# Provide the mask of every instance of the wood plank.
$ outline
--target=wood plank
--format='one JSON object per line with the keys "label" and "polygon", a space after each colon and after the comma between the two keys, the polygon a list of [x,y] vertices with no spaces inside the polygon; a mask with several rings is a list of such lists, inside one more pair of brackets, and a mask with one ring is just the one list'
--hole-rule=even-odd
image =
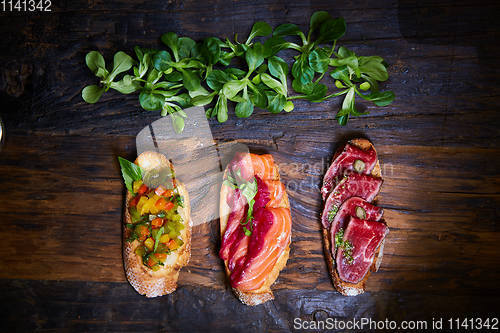
{"label": "wood plank", "polygon": [[[152,299],[147,299],[139,295],[126,283],[109,283],[56,281],[0,280],[0,302],[10,305],[2,312],[3,329],[7,331],[43,331],[47,330],[80,331],[104,330],[126,332],[130,331],[151,332],[163,331],[208,330],[216,332],[239,331],[290,331],[293,327],[295,317],[304,320],[325,320],[329,317],[345,321],[363,317],[375,320],[393,320],[399,323],[404,320],[429,320],[441,317],[446,319],[469,316],[472,308],[476,316],[484,318],[497,316],[495,309],[497,297],[491,294],[463,296],[453,294],[389,292],[364,294],[356,297],[344,297],[333,291],[301,290],[279,290],[275,292],[275,300],[258,307],[249,307],[240,303],[229,290],[219,290],[195,287],[180,287],[175,294]],[[195,312],[197,320],[192,320]]]}

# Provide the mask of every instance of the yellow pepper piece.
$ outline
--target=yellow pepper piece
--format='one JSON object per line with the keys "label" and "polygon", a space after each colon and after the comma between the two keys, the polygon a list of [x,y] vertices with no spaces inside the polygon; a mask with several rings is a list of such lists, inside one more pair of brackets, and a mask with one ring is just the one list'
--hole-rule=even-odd
{"label": "yellow pepper piece", "polygon": [[148,248],[149,251],[152,251],[154,247],[155,241],[154,242],[153,238],[150,237],[148,238],[144,241],[144,245]]}
{"label": "yellow pepper piece", "polygon": [[170,239],[171,238],[167,235],[169,234],[163,234],[160,238],[160,243],[168,243]]}
{"label": "yellow pepper piece", "polygon": [[138,192],[140,187],[142,186],[143,182],[142,180],[137,180],[133,182],[133,192],[136,193]]}
{"label": "yellow pepper piece", "polygon": [[141,212],[140,213],[140,215],[142,215],[142,211],[141,213],[143,207],[148,200],[148,198],[144,196],[141,196],[137,204],[137,211]]}
{"label": "yellow pepper piece", "polygon": [[159,213],[159,209],[156,207],[156,203],[160,197],[158,195],[154,194],[148,201],[147,204],[149,208],[149,212],[152,214],[156,214]]}
{"label": "yellow pepper piece", "polygon": [[154,207],[154,203],[157,202],[154,200],[155,194],[154,196],[148,199],[148,197],[146,196],[141,197],[140,201],[141,200],[144,198],[145,202],[141,208],[140,210],[140,214],[143,215],[151,212],[152,207]]}

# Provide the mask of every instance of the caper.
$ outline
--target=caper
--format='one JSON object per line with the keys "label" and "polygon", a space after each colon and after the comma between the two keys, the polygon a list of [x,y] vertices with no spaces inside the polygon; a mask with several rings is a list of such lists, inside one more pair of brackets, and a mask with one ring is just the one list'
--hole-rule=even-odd
{"label": "caper", "polygon": [[365,163],[361,160],[355,160],[353,166],[356,172],[360,173],[364,171],[365,167]]}
{"label": "caper", "polygon": [[366,219],[366,213],[365,209],[359,206],[357,206],[355,212],[356,212],[356,216],[361,219]]}

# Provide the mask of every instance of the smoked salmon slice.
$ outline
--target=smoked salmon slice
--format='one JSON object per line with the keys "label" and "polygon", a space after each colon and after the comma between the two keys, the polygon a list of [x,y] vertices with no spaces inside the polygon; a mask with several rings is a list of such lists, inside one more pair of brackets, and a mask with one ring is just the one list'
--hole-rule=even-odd
{"label": "smoked salmon slice", "polygon": [[[240,293],[267,295],[272,298],[272,293],[269,287],[279,274],[271,272],[281,270],[284,266],[288,257],[289,246],[291,239],[291,217],[288,198],[284,184],[279,181],[279,170],[271,154],[259,155],[248,153],[237,153],[226,169],[225,179],[230,180],[222,185],[221,200],[226,203],[221,207],[221,226],[222,240],[219,255],[225,263],[231,286]],[[257,192],[251,201],[252,211],[249,210],[248,188],[256,181]],[[247,215],[251,217],[247,222]]]}
{"label": "smoked salmon slice", "polygon": [[254,171],[254,175],[257,176],[263,180],[279,180],[279,174],[278,169],[274,162],[272,155],[268,154],[262,155],[250,154],[252,166]]}
{"label": "smoked salmon slice", "polygon": [[246,258],[242,265],[236,266],[230,277],[232,286],[242,291],[249,291],[257,289],[261,287],[277,260],[288,244],[290,240],[291,222],[291,217],[289,209],[285,208],[262,208],[254,214],[254,230],[249,242]]}

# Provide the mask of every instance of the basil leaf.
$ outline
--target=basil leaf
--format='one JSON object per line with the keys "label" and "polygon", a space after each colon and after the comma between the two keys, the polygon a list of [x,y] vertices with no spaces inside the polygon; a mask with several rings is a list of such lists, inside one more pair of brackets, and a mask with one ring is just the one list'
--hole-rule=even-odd
{"label": "basil leaf", "polygon": [[241,90],[243,90],[246,85],[247,84],[245,80],[231,80],[223,85],[222,92],[224,96],[230,99],[237,95]]}
{"label": "basil leaf", "polygon": [[341,111],[346,111],[349,113],[353,111],[354,109],[354,96],[355,90],[353,86],[352,88],[350,88],[346,95],[343,102]]}
{"label": "basil leaf", "polygon": [[292,74],[294,78],[299,79],[302,84],[306,85],[311,82],[314,76],[314,72],[313,69],[309,66],[308,53],[304,53],[300,55],[300,56],[294,63],[292,66]]}
{"label": "basil leaf", "polygon": [[264,44],[264,52],[263,54],[265,58],[271,57],[280,51],[287,48],[299,48],[298,44],[288,42],[283,39],[282,37],[278,36],[273,36],[265,41]]}
{"label": "basil leaf", "polygon": [[203,106],[208,104],[212,102],[212,101],[215,96],[216,92],[215,92],[208,95],[199,95],[193,98],[192,97],[191,103],[196,106]]}
{"label": "basil leaf", "polygon": [[214,106],[213,113],[217,114],[217,118],[220,123],[227,121],[228,117],[227,100],[226,96],[222,94],[223,95],[219,95],[216,105]]}
{"label": "basil leaf", "polygon": [[241,102],[240,102],[236,105],[235,109],[235,113],[237,117],[242,118],[246,118],[250,116],[253,112],[254,106],[250,100],[245,101]]}
{"label": "basil leaf", "polygon": [[282,83],[272,78],[269,74],[265,73],[264,73],[262,74],[261,75],[261,79],[264,84],[275,91],[279,94],[284,95],[286,96],[287,94],[286,88],[284,88]]}
{"label": "basil leaf", "polygon": [[332,42],[339,39],[345,34],[346,28],[346,24],[344,19],[341,17],[336,19],[330,18],[322,23],[320,28],[319,37],[316,43],[325,43]]}
{"label": "basil leaf", "polygon": [[188,90],[191,97],[195,97],[201,95],[207,95],[208,93],[201,85],[201,80],[199,76],[195,71],[191,70],[181,70],[181,71],[183,78],[184,87]]}
{"label": "basil leaf", "polygon": [[164,97],[160,95],[154,94],[150,92],[142,91],[139,96],[139,98],[140,104],[142,108],[148,111],[154,111],[162,109],[163,104],[164,100]]}
{"label": "basil leaf", "polygon": [[329,59],[329,65],[338,67],[340,66],[347,65],[351,67],[352,68],[359,68],[358,59],[354,54],[354,56],[350,56],[343,58],[333,58]]}
{"label": "basil leaf", "polygon": [[83,98],[85,102],[90,103],[92,104],[97,102],[105,91],[105,87],[100,87],[96,85],[90,85],[85,87],[82,91],[82,98]]}
{"label": "basil leaf", "polygon": [[232,67],[233,68],[228,68],[223,71],[229,75],[233,76],[234,79],[242,79],[246,74],[246,72],[240,69]]}
{"label": "basil leaf", "polygon": [[153,60],[153,65],[158,71],[163,72],[164,72],[170,68],[171,68],[171,57],[170,55],[167,51],[163,50],[158,52],[153,56],[152,62]]}
{"label": "basil leaf", "polygon": [[325,96],[328,90],[327,86],[323,84],[315,83],[311,92],[307,95],[306,99],[312,102],[321,102]]}
{"label": "basil leaf", "polygon": [[286,23],[286,24],[279,25],[273,32],[273,36],[281,37],[284,36],[298,35],[302,34],[302,32],[298,26],[294,24]]}
{"label": "basil leaf", "polygon": [[295,91],[298,92],[302,93],[307,95],[312,93],[314,87],[314,83],[313,82],[303,85],[299,79],[294,79],[292,82],[292,86]]}
{"label": "basil leaf", "polygon": [[330,60],[328,53],[323,49],[319,48],[317,48],[310,53],[308,58],[311,68],[316,72],[321,73],[325,73],[328,69],[329,64]]}
{"label": "basil leaf", "polygon": [[249,36],[246,42],[247,46],[255,37],[262,36],[266,36],[272,33],[272,29],[270,25],[268,23],[261,21],[257,21],[253,26]]}
{"label": "basil leaf", "polygon": [[336,68],[331,74],[330,74],[332,78],[343,81],[346,85],[350,86],[354,85],[353,84],[349,78],[349,72],[347,68],[348,67],[344,65],[344,66]]}
{"label": "basil leaf", "polygon": [[249,72],[253,72],[256,68],[262,64],[264,60],[264,48],[262,44],[260,43],[255,43],[253,47],[248,49],[245,55],[245,58],[249,68]]}
{"label": "basil leaf", "polygon": [[191,55],[192,51],[194,48],[196,44],[196,42],[192,39],[188,37],[181,37],[178,39],[179,55],[180,59],[189,58]]}
{"label": "basil leaf", "polygon": [[[100,68],[105,70],[105,61],[102,55],[97,51],[92,51],[88,53],[87,54],[85,59],[88,67],[95,75]],[[99,76],[99,77],[104,78],[103,76]]]}
{"label": "basil leaf", "polygon": [[257,88],[252,88],[252,90],[249,94],[250,101],[256,106],[263,109],[267,107],[267,96],[262,91]]}
{"label": "basil leaf", "polygon": [[267,95],[268,100],[268,104],[267,109],[272,113],[280,113],[284,108],[286,101],[286,96],[279,94],[272,94],[272,93]]}
{"label": "basil leaf", "polygon": [[279,79],[283,82],[281,83],[286,83],[286,75],[288,74],[289,70],[288,64],[281,58],[276,56],[272,56],[274,57],[269,58],[268,62],[269,72],[275,77]]}
{"label": "basil leaf", "polygon": [[386,106],[392,103],[395,97],[395,94],[391,91],[383,91],[385,92],[376,91],[368,95],[362,94],[358,94],[364,99],[372,101],[375,105],[380,106]]}
{"label": "basil leaf", "polygon": [[388,75],[386,67],[382,64],[383,59],[379,57],[359,57],[360,62],[359,67],[360,72],[369,76],[374,79],[378,81],[385,81],[388,79]]}
{"label": "basil leaf", "polygon": [[170,32],[163,34],[161,37],[161,41],[171,49],[174,56],[175,62],[179,61],[179,57],[178,36],[174,32]]}
{"label": "basil leaf", "polygon": [[121,169],[123,179],[127,188],[130,193],[133,193],[133,181],[137,181],[142,179],[142,172],[141,168],[137,165],[121,157],[118,157],[119,162]]}
{"label": "basil leaf", "polygon": [[312,15],[310,19],[310,31],[313,32],[317,29],[327,20],[331,17],[329,13],[325,11],[317,11],[312,14]]}
{"label": "basil leaf", "polygon": [[347,58],[352,56],[356,56],[354,52],[343,46],[341,46],[338,51],[339,58]]}
{"label": "basil leaf", "polygon": [[221,52],[220,45],[222,43],[219,39],[214,37],[209,37],[211,38],[206,38],[203,42],[200,49],[200,54],[201,56],[207,64],[208,65],[213,65],[217,63],[219,61]]}
{"label": "basil leaf", "polygon": [[221,70],[212,70],[208,75],[206,79],[206,82],[209,87],[215,91],[217,91],[221,90],[225,83],[226,83],[231,80],[230,79],[229,75],[225,72]]}
{"label": "basil leaf", "polygon": [[122,80],[115,82],[111,82],[111,83],[110,87],[124,94],[129,94],[138,90],[141,87],[134,81],[133,80],[133,76],[129,75],[125,75]]}
{"label": "basil leaf", "polygon": [[183,117],[179,115],[176,113],[172,113],[170,116],[172,121],[172,125],[174,129],[174,131],[178,134],[182,133],[183,129],[184,129],[185,123]]}
{"label": "basil leaf", "polygon": [[169,81],[173,81],[175,82],[182,81],[182,77],[183,78],[181,73],[177,71],[173,71],[173,72],[169,74],[165,74],[164,78]]}
{"label": "basil leaf", "polygon": [[133,66],[134,62],[134,61],[130,56],[125,53],[121,51],[119,51],[114,55],[113,68],[113,69],[108,78],[111,81],[119,74],[123,72],[128,71]]}

